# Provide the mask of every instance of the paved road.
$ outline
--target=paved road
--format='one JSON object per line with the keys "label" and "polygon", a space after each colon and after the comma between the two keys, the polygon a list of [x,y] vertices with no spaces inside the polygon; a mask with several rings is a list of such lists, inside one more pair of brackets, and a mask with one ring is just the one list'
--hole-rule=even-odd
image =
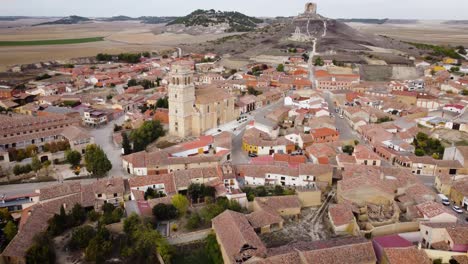
{"label": "paved road", "polygon": [[245,126],[249,121],[253,119],[258,122],[265,124],[274,125],[274,122],[265,118],[266,115],[275,109],[283,105],[283,99],[278,101],[260,109],[254,111],[246,115],[248,117],[248,121],[241,126],[237,129],[238,133],[234,135],[232,143],[232,164],[236,165],[237,164],[244,164],[248,163],[250,159],[246,153],[242,149],[242,138],[245,132]]}
{"label": "paved road", "polygon": [[341,119],[337,113],[335,111],[336,108],[334,103],[333,102],[329,93],[325,92],[324,95],[325,100],[328,104],[329,112],[335,115],[335,127],[339,130],[340,136],[340,140],[344,141],[351,140],[359,140],[356,134],[356,133],[351,127],[345,119]]}

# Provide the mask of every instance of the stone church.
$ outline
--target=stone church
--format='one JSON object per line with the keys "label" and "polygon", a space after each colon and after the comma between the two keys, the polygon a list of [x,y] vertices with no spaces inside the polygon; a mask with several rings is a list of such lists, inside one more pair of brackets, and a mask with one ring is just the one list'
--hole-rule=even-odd
{"label": "stone church", "polygon": [[172,65],[168,89],[169,113],[169,134],[177,137],[198,136],[202,135],[205,131],[235,120],[239,117],[239,111],[235,107],[235,97],[231,95],[223,89],[214,87],[196,87],[194,83],[194,76],[193,71],[190,66],[183,62],[179,62]]}

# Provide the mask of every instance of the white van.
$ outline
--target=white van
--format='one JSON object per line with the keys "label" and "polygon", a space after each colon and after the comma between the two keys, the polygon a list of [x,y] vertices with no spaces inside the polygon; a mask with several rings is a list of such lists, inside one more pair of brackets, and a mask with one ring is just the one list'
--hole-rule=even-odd
{"label": "white van", "polygon": [[442,204],[446,206],[450,205],[450,201],[449,201],[448,197],[447,197],[443,194],[438,194],[439,198],[440,199]]}

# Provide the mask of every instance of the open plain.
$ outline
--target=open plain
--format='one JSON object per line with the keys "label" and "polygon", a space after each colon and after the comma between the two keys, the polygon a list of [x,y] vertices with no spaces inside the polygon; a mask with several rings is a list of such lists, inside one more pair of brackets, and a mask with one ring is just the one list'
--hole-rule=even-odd
{"label": "open plain", "polygon": [[406,41],[431,44],[454,45],[467,45],[468,43],[468,24],[450,24],[450,22],[437,20],[420,20],[415,22],[398,24],[396,23],[373,24],[361,23],[346,23],[350,26],[356,29],[364,32],[386,36],[396,39]]}
{"label": "open plain", "polygon": [[22,22],[16,24],[10,23],[10,27],[0,27],[0,41],[29,41],[54,40],[104,37],[104,41],[75,44],[57,45],[25,46],[8,46],[0,47],[0,71],[5,70],[12,65],[33,63],[43,61],[49,61],[54,60],[65,61],[73,58],[94,56],[98,53],[105,53],[116,54],[124,52],[159,51],[182,44],[194,44],[217,39],[234,33],[219,34],[193,35],[186,34],[164,33],[164,25],[160,24],[153,25],[143,24],[137,21],[121,21],[119,22],[97,22],[69,25],[55,25],[33,26],[30,23]]}

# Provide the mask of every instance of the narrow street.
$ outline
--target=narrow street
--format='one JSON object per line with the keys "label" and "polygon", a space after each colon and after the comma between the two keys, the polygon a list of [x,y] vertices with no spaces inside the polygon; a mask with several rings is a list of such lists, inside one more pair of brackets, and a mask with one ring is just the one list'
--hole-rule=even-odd
{"label": "narrow street", "polygon": [[232,142],[232,164],[236,165],[239,164],[243,164],[248,163],[250,159],[249,159],[247,154],[242,149],[242,139],[245,132],[245,128],[249,121],[254,120],[260,123],[264,124],[275,125],[272,121],[266,118],[266,115],[275,109],[283,105],[283,99],[278,101],[260,109],[254,111],[245,115],[248,117],[247,122],[245,122],[237,128],[237,132],[234,134]]}

